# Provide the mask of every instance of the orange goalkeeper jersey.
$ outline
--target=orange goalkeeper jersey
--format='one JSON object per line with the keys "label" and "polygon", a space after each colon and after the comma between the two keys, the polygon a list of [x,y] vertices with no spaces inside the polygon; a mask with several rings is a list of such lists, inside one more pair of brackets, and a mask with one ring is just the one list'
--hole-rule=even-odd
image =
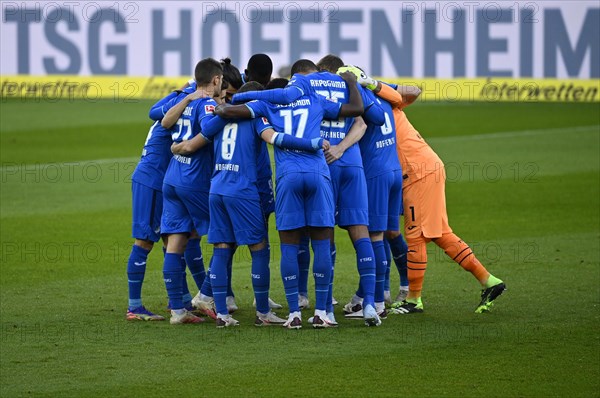
{"label": "orange goalkeeper jersey", "polygon": [[429,174],[440,171],[444,166],[443,162],[412,125],[403,110],[404,106],[402,96],[396,90],[382,83],[382,89],[377,95],[389,102],[393,109],[396,131],[396,149],[401,163],[403,174],[403,187],[409,186]]}

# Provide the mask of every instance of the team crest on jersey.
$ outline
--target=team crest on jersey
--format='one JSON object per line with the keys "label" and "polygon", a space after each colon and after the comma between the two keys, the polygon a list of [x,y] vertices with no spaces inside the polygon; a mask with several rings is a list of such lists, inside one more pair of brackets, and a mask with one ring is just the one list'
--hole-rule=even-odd
{"label": "team crest on jersey", "polygon": [[205,113],[213,113],[215,108],[214,105],[205,105]]}

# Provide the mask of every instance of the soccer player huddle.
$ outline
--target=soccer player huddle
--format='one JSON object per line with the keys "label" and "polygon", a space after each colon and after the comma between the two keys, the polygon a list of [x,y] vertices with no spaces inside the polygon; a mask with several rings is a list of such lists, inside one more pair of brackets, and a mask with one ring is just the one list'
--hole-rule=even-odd
{"label": "soccer player huddle", "polygon": [[[418,87],[389,84],[372,79],[357,67],[345,65],[339,57],[329,54],[316,63],[302,58],[291,67],[291,79],[271,78],[273,64],[266,54],[254,54],[243,74],[228,60],[202,59],[195,67],[194,80],[157,102],[148,113],[154,122],[148,134],[141,159],[132,177],[134,243],[128,263],[129,302],[127,320],[165,320],[145,308],[140,297],[148,255],[156,241],[163,240],[164,259],[163,272],[172,324],[203,323],[208,315],[219,329],[240,324],[230,315],[238,309],[231,286],[233,256],[237,246],[248,245],[251,255],[251,276],[256,308],[255,326],[279,325],[293,330],[303,327],[301,310],[310,308],[308,281],[312,248],[314,287],[314,315],[307,320],[315,328],[337,327],[332,294],[336,253],[334,225],[346,230],[355,248],[358,277],[358,290],[343,309],[346,318],[363,320],[366,326],[379,326],[389,314],[423,313],[421,293],[427,262],[426,244],[432,241],[479,281],[483,288],[476,312],[487,312],[506,285],[487,271],[468,246],[449,227],[445,202],[445,173],[443,163],[408,120],[403,110],[420,96]],[[267,220],[274,211],[280,243],[280,270],[289,313],[282,319],[272,311],[283,307],[270,299],[270,250]],[[393,258],[400,275],[400,290],[393,301],[390,290],[390,266]],[[206,273],[199,240],[204,235],[215,248]],[[273,192],[271,164],[267,144],[274,145],[275,167],[275,196]],[[199,291],[193,298],[188,287],[187,267]],[[399,216],[404,215],[404,238],[400,230]]]}

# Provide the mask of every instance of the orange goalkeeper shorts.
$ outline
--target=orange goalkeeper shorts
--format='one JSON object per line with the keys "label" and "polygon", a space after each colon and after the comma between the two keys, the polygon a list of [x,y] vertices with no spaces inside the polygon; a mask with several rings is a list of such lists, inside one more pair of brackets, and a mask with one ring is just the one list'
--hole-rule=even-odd
{"label": "orange goalkeeper shorts", "polygon": [[442,166],[440,170],[429,174],[411,184],[403,189],[404,221],[405,236],[407,240],[418,238],[422,235],[426,238],[432,239],[441,237],[443,234],[452,232],[448,222],[448,218],[446,209],[445,188],[445,183],[446,177],[445,170]]}

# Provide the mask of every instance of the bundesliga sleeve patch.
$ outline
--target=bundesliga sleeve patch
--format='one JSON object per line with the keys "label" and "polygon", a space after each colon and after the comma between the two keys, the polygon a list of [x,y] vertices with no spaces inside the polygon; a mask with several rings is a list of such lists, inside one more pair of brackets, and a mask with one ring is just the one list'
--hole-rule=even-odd
{"label": "bundesliga sleeve patch", "polygon": [[262,121],[265,125],[268,125],[269,123],[268,119],[264,117],[261,117]]}
{"label": "bundesliga sleeve patch", "polygon": [[206,114],[210,113],[214,113],[215,106],[213,105],[205,105],[205,112]]}

